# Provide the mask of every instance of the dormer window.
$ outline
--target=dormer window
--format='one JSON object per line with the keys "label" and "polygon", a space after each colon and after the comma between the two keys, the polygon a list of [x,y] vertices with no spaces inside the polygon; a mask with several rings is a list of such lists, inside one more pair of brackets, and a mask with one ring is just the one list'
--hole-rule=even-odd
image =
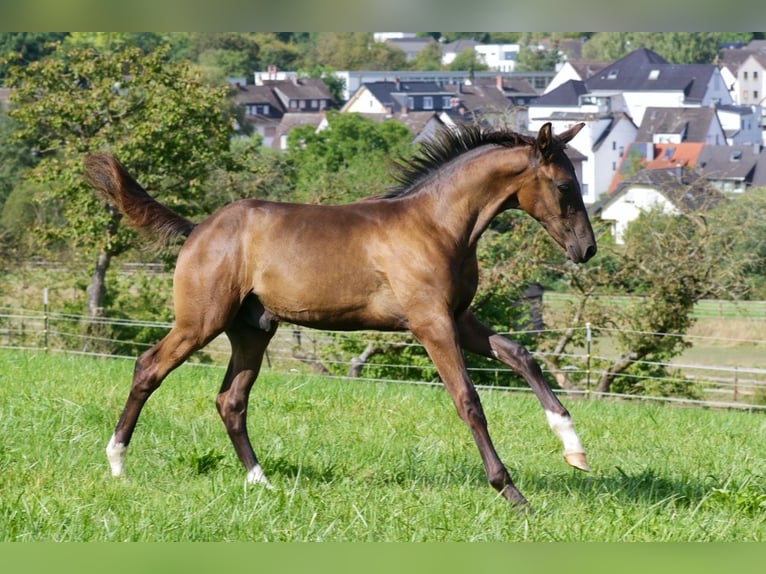
{"label": "dormer window", "polygon": [[618,74],[618,71],[616,70],[610,70],[608,73],[607,78],[610,79],[616,79]]}
{"label": "dormer window", "polygon": [[658,69],[652,69],[649,74],[648,79],[653,80],[659,79],[658,78],[660,74],[660,70]]}

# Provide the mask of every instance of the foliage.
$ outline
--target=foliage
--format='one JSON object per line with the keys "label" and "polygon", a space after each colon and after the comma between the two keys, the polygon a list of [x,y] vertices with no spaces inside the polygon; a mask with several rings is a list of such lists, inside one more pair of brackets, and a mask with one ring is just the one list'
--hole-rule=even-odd
{"label": "foliage", "polygon": [[466,70],[470,72],[488,70],[488,66],[483,62],[476,51],[472,48],[467,48],[458,54],[450,64],[447,69],[452,70],[461,71]]}
{"label": "foliage", "polygon": [[754,35],[750,33],[724,32],[596,32],[583,47],[583,57],[603,61],[613,61],[621,58],[636,49],[643,46],[656,52],[670,63],[685,64],[699,63],[710,64],[717,60],[720,44],[726,42],[741,41],[748,42]]}
{"label": "foliage", "polygon": [[558,48],[558,44],[554,43],[551,47],[547,48],[530,45],[522,45],[517,56],[516,71],[554,71],[561,58]]}
{"label": "foliage", "polygon": [[385,189],[390,158],[403,154],[410,144],[411,135],[403,124],[391,120],[378,123],[357,114],[341,113],[330,109],[327,114],[327,128],[318,131],[312,126],[293,128],[288,137],[288,158],[293,170],[292,175],[295,186],[295,199],[301,201],[339,203],[383,193]]}
{"label": "foliage", "polygon": [[224,89],[205,85],[192,76],[187,65],[167,63],[163,49],[147,55],[134,47],[117,52],[100,52],[87,48],[59,49],[51,58],[13,69],[10,77],[13,106],[9,113],[19,125],[15,137],[30,144],[40,160],[33,173],[34,177],[47,186],[47,191],[36,201],[60,203],[67,219],[67,225],[41,229],[46,235],[65,238],[79,244],[118,253],[130,244],[129,236],[121,231],[117,237],[105,233],[110,215],[103,209],[82,178],[81,156],[91,151],[108,151],[117,157],[170,207],[187,214],[194,214],[196,202],[205,195],[200,181],[225,155],[231,130],[226,118],[228,113]]}
{"label": "foliage", "polygon": [[303,67],[312,67],[318,65],[323,65],[334,69],[357,70],[394,70],[407,68],[406,56],[403,51],[386,43],[375,42],[372,33],[364,32],[342,32],[338,33],[320,32],[313,36],[313,42],[307,46]]}
{"label": "foliage", "polygon": [[38,32],[0,32],[0,85],[4,85],[8,72],[9,63],[6,59],[12,56],[22,62],[29,63],[42,59],[55,51],[56,45],[67,37],[68,33]]}

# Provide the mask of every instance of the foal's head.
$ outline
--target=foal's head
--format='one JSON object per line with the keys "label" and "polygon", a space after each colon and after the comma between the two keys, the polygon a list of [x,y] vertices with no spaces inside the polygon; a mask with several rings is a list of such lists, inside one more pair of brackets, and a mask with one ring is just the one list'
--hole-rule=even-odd
{"label": "foal's head", "polygon": [[594,234],[583,201],[579,183],[571,162],[565,154],[566,144],[584,127],[583,123],[577,124],[557,136],[553,136],[550,123],[546,123],[540,130],[531,148],[529,161],[533,176],[528,185],[523,186],[516,198],[518,206],[542,224],[551,236],[564,250],[568,258],[577,263],[585,262],[593,256],[597,250]]}

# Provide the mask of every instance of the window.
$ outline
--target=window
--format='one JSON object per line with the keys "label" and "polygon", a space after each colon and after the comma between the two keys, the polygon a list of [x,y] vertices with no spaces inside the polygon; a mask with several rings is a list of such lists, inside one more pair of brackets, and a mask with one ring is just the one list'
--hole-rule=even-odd
{"label": "window", "polygon": [[612,144],[612,150],[616,150],[617,149],[617,145],[616,141],[613,141]]}
{"label": "window", "polygon": [[616,79],[618,74],[617,70],[612,70],[608,72],[607,78],[610,79]]}
{"label": "window", "polygon": [[758,90],[754,90],[753,93],[753,99],[757,101],[759,97],[759,93]]}
{"label": "window", "polygon": [[656,80],[659,76],[660,74],[660,70],[658,69],[652,69],[649,74],[648,79],[652,80]]}
{"label": "window", "polygon": [[443,96],[442,99],[442,109],[449,109],[451,106],[451,96]]}
{"label": "window", "polygon": [[753,71],[753,79],[756,80],[758,79],[758,71]]}
{"label": "window", "polygon": [[423,109],[428,110],[434,109],[433,108],[433,97],[431,96],[424,96],[423,101]]}
{"label": "window", "polygon": [[410,109],[414,109],[415,107],[415,101],[413,97],[412,96],[408,96],[407,99],[407,107]]}
{"label": "window", "polygon": [[749,72],[745,71],[743,73],[743,79],[746,80],[748,79],[748,73]]}

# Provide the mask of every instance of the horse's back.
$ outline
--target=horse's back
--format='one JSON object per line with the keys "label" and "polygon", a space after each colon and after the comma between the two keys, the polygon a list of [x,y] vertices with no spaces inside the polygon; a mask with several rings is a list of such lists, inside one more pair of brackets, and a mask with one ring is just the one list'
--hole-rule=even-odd
{"label": "horse's back", "polygon": [[286,321],[329,328],[381,328],[396,329],[406,327],[403,314],[392,292],[381,262],[386,256],[388,233],[373,205],[330,206],[281,203],[249,199],[236,202],[226,206],[200,224],[190,237],[179,256],[176,274],[178,289],[187,291],[210,290],[217,301],[228,298],[241,303],[247,295],[253,295],[274,315]]}

